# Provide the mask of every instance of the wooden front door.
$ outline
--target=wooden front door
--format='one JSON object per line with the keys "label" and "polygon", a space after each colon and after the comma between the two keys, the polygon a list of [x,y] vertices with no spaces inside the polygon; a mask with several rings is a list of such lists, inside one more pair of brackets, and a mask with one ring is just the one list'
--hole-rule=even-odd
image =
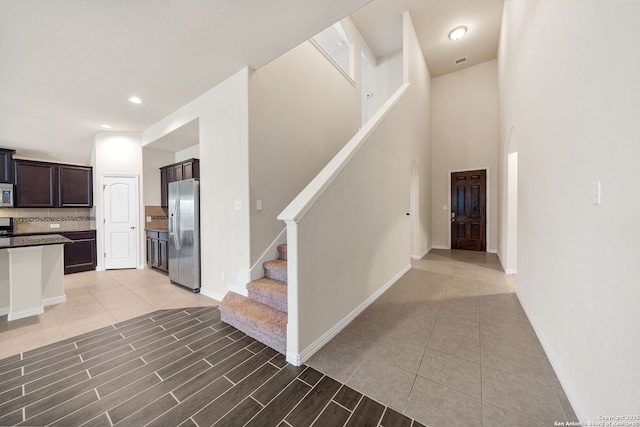
{"label": "wooden front door", "polygon": [[456,249],[480,251],[486,251],[486,170],[456,172],[451,173],[451,248]]}

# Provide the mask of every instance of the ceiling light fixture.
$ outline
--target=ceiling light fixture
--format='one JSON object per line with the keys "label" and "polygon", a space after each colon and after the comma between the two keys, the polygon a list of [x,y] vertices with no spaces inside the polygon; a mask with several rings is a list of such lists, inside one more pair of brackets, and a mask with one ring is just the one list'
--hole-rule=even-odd
{"label": "ceiling light fixture", "polygon": [[112,127],[110,125],[106,124],[102,124],[101,127],[107,129],[111,129]]}
{"label": "ceiling light fixture", "polygon": [[447,36],[452,40],[458,40],[462,38],[466,33],[467,31],[467,27],[465,26],[459,26],[450,31],[449,35]]}
{"label": "ceiling light fixture", "polygon": [[142,101],[139,97],[135,96],[132,96],[128,98],[128,101],[135,104],[141,104],[142,102]]}

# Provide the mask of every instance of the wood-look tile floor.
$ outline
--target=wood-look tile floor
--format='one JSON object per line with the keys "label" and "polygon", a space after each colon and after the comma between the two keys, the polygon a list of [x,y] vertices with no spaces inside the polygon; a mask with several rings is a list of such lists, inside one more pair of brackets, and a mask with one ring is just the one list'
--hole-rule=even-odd
{"label": "wood-look tile floor", "polygon": [[35,426],[53,425],[60,426],[255,426],[419,426],[423,425],[307,366],[296,367],[287,363],[283,356],[222,322],[217,307],[196,307],[161,310],[0,360],[0,426],[14,425]]}

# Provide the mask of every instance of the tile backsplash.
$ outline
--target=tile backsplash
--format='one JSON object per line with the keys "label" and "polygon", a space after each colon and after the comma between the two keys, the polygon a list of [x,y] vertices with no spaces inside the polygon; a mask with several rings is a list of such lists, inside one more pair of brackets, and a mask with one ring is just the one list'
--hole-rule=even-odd
{"label": "tile backsplash", "polygon": [[[45,232],[68,231],[85,230],[95,228],[95,214],[92,208],[2,208],[0,211],[0,217],[14,217],[14,233],[36,233]],[[51,228],[50,224],[59,224],[59,228]]]}
{"label": "tile backsplash", "polygon": [[[145,228],[160,229],[168,229],[168,209],[160,206],[145,206]],[[147,220],[151,219],[151,221]]]}

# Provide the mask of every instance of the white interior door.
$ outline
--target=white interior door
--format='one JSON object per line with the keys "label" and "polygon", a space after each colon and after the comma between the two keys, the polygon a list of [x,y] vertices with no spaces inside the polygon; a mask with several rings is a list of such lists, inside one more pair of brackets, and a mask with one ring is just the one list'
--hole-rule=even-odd
{"label": "white interior door", "polygon": [[104,263],[105,269],[113,269],[136,268],[138,257],[138,204],[139,200],[138,191],[138,181],[137,176],[103,176],[104,216],[104,244],[105,254]]}

